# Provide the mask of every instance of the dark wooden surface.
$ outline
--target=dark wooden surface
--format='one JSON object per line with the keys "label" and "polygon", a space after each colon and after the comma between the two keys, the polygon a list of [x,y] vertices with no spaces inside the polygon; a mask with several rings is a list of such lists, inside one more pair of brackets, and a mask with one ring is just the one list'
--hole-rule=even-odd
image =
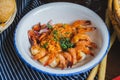
{"label": "dark wooden surface", "polygon": [[119,43],[118,39],[116,39],[115,43],[114,43],[109,52],[108,55],[107,67],[106,74],[106,79],[109,80],[113,79],[115,77],[120,76],[120,41]]}
{"label": "dark wooden surface", "polygon": [[[113,45],[110,50],[108,54],[110,54],[108,56],[107,65],[106,76],[106,80],[110,80],[114,78],[115,77],[119,76],[120,74],[120,43],[117,38],[115,42]],[[91,9],[95,12],[104,20],[105,20],[105,13],[107,6],[107,0],[45,0],[45,3],[54,2],[70,2],[79,4],[87,7]]]}

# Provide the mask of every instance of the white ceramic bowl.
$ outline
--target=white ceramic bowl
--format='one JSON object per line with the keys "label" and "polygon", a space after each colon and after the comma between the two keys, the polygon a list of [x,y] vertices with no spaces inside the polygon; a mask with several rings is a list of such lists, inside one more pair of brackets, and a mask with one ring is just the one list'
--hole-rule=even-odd
{"label": "white ceramic bowl", "polygon": [[[22,18],[17,27],[15,33],[14,39],[15,47],[17,51],[17,53],[22,60],[27,64],[38,71],[49,74],[53,75],[62,76],[68,76],[84,72],[89,70],[99,63],[103,58],[105,55],[107,51],[109,46],[109,42],[110,38],[109,33],[105,24],[99,16],[95,13],[89,9],[77,4],[62,2],[58,2],[54,3],[51,3],[40,6],[32,10]],[[31,54],[29,50],[30,46],[30,44],[27,33],[32,27],[34,25],[38,23],[39,22],[41,22],[41,24],[46,23],[50,20],[52,20],[53,23],[70,23],[79,19],[86,19],[91,21],[93,25],[98,29],[90,35],[95,43],[97,43],[98,48],[94,51],[95,55],[94,57],[92,56],[88,56],[82,61],[73,66],[73,68],[70,68],[62,70],[57,68],[45,67],[38,62],[34,60],[31,58]]]}

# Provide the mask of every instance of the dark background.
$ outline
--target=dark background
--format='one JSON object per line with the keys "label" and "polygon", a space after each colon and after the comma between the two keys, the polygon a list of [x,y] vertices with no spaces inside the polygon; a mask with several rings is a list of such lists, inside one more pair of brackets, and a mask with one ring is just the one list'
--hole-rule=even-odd
{"label": "dark background", "polygon": [[[110,80],[120,75],[120,41],[119,43],[118,39],[116,39],[115,42],[111,48],[108,54],[109,54],[108,57],[107,65],[106,76],[106,80]],[[105,20],[105,12],[107,8],[107,4],[108,0],[45,0],[45,3],[54,2],[70,2],[80,4],[87,7],[91,9],[95,12],[104,20]]]}

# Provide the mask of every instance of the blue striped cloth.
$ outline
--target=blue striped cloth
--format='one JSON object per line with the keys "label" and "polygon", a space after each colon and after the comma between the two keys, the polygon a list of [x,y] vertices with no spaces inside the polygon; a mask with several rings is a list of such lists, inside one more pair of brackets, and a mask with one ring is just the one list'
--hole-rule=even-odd
{"label": "blue striped cloth", "polygon": [[32,68],[23,63],[16,54],[16,51],[15,51],[13,43],[14,31],[16,27],[16,26],[21,18],[28,12],[32,9],[43,4],[44,3],[39,0],[19,0],[15,1],[17,2],[17,7],[18,9],[16,17],[14,21],[7,30],[6,30],[1,34],[0,35],[0,80],[85,80],[89,73],[89,71],[84,73],[72,76],[61,76],[63,77],[57,76],[53,76],[45,74],[42,73],[32,69]]}

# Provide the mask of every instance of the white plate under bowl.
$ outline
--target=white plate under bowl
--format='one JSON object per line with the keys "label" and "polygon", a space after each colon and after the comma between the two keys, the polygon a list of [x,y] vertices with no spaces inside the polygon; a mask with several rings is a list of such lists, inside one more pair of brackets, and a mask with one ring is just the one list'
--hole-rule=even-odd
{"label": "white plate under bowl", "polygon": [[[99,63],[102,60],[106,53],[108,49],[109,45],[109,41],[110,37],[109,38],[109,33],[105,24],[99,16],[95,13],[89,9],[80,5],[71,3],[63,2],[57,2],[55,3],[51,3],[40,6],[32,10],[23,17],[20,21],[16,29],[14,38],[14,42],[17,53],[22,60],[27,64],[38,71],[49,74],[59,76],[68,76],[73,75],[84,72],[89,70]],[[31,29],[33,25],[37,24],[39,22],[42,24],[46,23],[50,20],[52,20],[53,23],[71,23],[76,20],[77,20],[80,19],[90,20],[92,23],[97,29],[97,30],[91,33],[90,36],[91,36],[93,41],[97,44],[98,47],[94,52],[95,57],[91,56],[87,56],[84,60],[79,63],[78,63],[71,68],[66,69],[62,70],[58,68],[45,67],[38,62],[34,60],[31,58],[31,54],[29,49],[30,47],[30,43],[29,41],[27,32]]]}

